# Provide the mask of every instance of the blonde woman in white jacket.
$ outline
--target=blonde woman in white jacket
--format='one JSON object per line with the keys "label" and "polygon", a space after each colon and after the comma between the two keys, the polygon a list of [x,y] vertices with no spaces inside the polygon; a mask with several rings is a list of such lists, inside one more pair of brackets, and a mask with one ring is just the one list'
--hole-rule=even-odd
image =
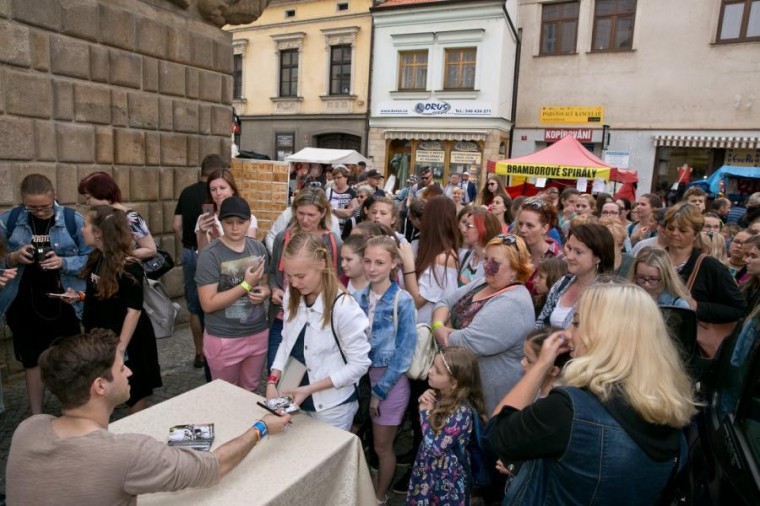
{"label": "blonde woman in white jacket", "polygon": [[288,358],[293,357],[306,365],[306,371],[299,387],[281,392],[291,396],[303,411],[321,421],[345,430],[350,430],[358,405],[356,385],[370,366],[370,345],[366,335],[370,321],[354,299],[341,288],[324,243],[315,235],[300,232],[290,239],[283,255],[283,267],[288,285],[283,302],[284,311],[282,340],[267,380],[267,398],[278,397],[277,386]]}

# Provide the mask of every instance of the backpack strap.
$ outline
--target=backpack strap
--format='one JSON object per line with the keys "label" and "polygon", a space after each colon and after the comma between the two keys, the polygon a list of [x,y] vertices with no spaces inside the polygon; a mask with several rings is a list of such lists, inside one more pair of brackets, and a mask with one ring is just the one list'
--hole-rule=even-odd
{"label": "backpack strap", "polygon": [[[76,217],[76,213],[74,209],[68,207],[64,207],[63,210],[65,226],[69,234],[72,239],[76,236],[77,232]],[[23,206],[20,205],[13,208],[10,212],[6,228],[7,237],[10,238],[15,228]]]}
{"label": "backpack strap", "polygon": [[6,226],[7,238],[10,238],[13,233],[14,229],[15,229],[16,223],[21,212],[23,206],[20,205],[13,208],[10,212]]}
{"label": "backpack strap", "polygon": [[346,292],[342,292],[338,294],[333,302],[333,305],[331,309],[331,328],[332,334],[344,363],[347,364],[347,360],[341,346],[335,330],[333,318],[334,313],[334,309],[337,303],[340,298],[346,296]]}

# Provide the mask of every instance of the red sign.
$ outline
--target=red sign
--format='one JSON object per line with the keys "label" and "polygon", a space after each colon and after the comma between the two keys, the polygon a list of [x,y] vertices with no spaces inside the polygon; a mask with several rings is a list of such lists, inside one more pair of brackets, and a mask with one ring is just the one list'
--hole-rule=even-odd
{"label": "red sign", "polygon": [[555,142],[569,135],[575,137],[575,139],[581,142],[591,142],[593,133],[593,129],[544,129],[544,137],[546,142]]}

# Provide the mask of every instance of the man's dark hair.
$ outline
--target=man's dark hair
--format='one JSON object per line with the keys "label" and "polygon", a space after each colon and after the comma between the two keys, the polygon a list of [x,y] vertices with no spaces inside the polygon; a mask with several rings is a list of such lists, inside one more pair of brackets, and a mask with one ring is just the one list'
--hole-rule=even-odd
{"label": "man's dark hair", "polygon": [[207,177],[216,170],[220,170],[226,168],[226,164],[220,155],[216,154],[210,154],[205,156],[201,164],[201,177]]}
{"label": "man's dark hair", "polygon": [[72,409],[83,405],[89,401],[91,384],[98,378],[103,378],[108,381],[113,381],[111,370],[115,361],[119,338],[113,331],[104,329],[94,329],[90,332],[63,338],[42,353],[39,359],[39,364],[43,382],[60,401],[63,409]]}
{"label": "man's dark hair", "polygon": [[731,202],[728,198],[722,197],[714,200],[712,204],[712,209],[717,212],[721,210],[724,206],[728,206],[732,203]]}

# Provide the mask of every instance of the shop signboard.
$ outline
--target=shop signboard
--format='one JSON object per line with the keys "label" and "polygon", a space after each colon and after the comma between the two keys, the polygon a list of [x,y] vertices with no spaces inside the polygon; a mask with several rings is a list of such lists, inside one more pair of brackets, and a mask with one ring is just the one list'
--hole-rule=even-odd
{"label": "shop signboard", "polygon": [[630,152],[622,151],[604,151],[603,155],[603,159],[607,164],[620,169],[625,169],[629,168],[630,156]]}
{"label": "shop signboard", "polygon": [[462,164],[475,164],[479,165],[481,162],[481,154],[478,152],[468,152],[452,151],[450,157],[451,163]]}
{"label": "shop signboard", "polygon": [[603,120],[604,110],[604,106],[542,106],[540,112],[540,124],[602,124]]}
{"label": "shop signboard", "polygon": [[493,110],[491,105],[486,103],[459,100],[453,101],[449,101],[430,99],[431,100],[409,101],[400,100],[379,103],[376,110],[376,116],[415,117],[489,117],[493,116]]}
{"label": "shop signboard", "polygon": [[445,151],[435,151],[417,150],[415,157],[417,162],[428,163],[443,163],[445,159]]}
{"label": "shop signboard", "polygon": [[589,128],[587,129],[544,129],[544,140],[547,142],[555,142],[569,135],[573,137],[580,142],[592,142],[593,130]]}
{"label": "shop signboard", "polygon": [[726,149],[725,162],[724,160],[725,165],[755,167],[760,167],[760,149]]}

